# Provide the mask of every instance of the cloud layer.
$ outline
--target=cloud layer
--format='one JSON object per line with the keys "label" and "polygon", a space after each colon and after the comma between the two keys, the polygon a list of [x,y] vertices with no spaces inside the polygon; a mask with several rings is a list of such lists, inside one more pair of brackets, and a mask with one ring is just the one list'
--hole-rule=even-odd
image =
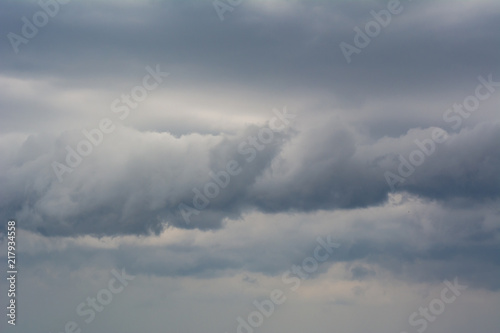
{"label": "cloud layer", "polygon": [[[264,300],[274,288],[286,290],[289,301],[258,329],[262,332],[353,332],[413,332],[407,317],[441,293],[443,281],[457,278],[470,288],[434,322],[432,331],[467,333],[480,327],[482,333],[498,333],[500,221],[500,148],[498,41],[500,6],[496,0],[465,2],[400,1],[401,11],[347,62],[340,44],[355,44],[375,14],[387,9],[388,1],[284,1],[245,0],[224,13],[222,22],[211,1],[73,1],[61,5],[33,35],[13,48],[11,34],[26,35],[26,21],[32,22],[43,8],[37,1],[3,1],[0,5],[0,117],[0,220],[16,219],[19,228],[20,300],[20,332],[61,331],[68,320],[79,320],[75,310],[78,304],[107,285],[112,269],[124,269],[137,278],[90,326],[82,326],[86,332],[235,332],[238,318],[254,311],[253,300]],[[318,237],[330,237],[342,245],[292,292],[281,276],[313,254]],[[7,245],[5,235],[0,233],[0,244]]]}

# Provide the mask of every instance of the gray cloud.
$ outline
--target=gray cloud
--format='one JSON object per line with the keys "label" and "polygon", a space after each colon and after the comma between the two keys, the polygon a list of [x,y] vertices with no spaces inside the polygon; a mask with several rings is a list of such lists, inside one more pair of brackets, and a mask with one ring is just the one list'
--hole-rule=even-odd
{"label": "gray cloud", "polygon": [[[391,190],[384,175],[388,170],[397,176],[401,163],[400,156],[408,160],[411,152],[419,149],[414,140],[430,140],[432,130],[414,130],[399,138],[386,138],[367,144],[362,144],[360,135],[331,121],[293,134],[276,134],[273,143],[263,146],[262,152],[252,148],[255,158],[249,163],[244,159],[254,155],[239,153],[237,148],[265,127],[255,127],[234,137],[220,136],[207,140],[201,136],[175,138],[168,134],[141,133],[124,129],[117,132],[71,173],[63,174],[64,181],[59,183],[50,165],[54,161],[64,161],[66,156],[65,144],[76,147],[78,133],[69,133],[53,141],[47,136],[31,136],[9,157],[5,151],[3,182],[9,194],[3,200],[2,214],[5,219],[11,217],[26,221],[23,227],[49,235],[75,235],[82,234],[105,235],[160,232],[165,225],[192,228],[218,228],[225,217],[236,218],[246,211],[254,209],[266,212],[311,211],[322,209],[348,209],[382,204]],[[500,161],[497,144],[500,134],[499,123],[477,125],[474,129],[453,133],[445,143],[435,143],[435,153],[425,157],[425,161],[397,187],[397,191],[405,191],[445,202],[452,199],[479,201],[497,199],[500,193],[500,179],[496,176]],[[226,163],[237,160],[242,172],[231,178],[226,188],[219,188],[220,194],[209,201],[209,205],[196,215],[191,214],[192,223],[185,223],[178,205],[182,203],[195,209],[194,201],[196,190],[206,194],[203,186],[212,181],[208,173],[224,171]]]}
{"label": "gray cloud", "polygon": [[[0,117],[0,220],[16,219],[24,237],[19,256],[27,272],[25,293],[43,299],[49,291],[59,290],[53,299],[74,312],[71,295],[84,298],[98,287],[74,288],[73,282],[101,281],[112,266],[137,274],[142,287],[131,293],[140,301],[136,308],[121,304],[126,314],[144,313],[143,322],[117,324],[103,315],[93,331],[126,331],[155,317],[155,306],[172,315],[171,331],[198,331],[214,318],[224,322],[226,314],[244,310],[239,292],[258,297],[288,269],[313,253],[316,236],[332,234],[342,247],[309,278],[312,282],[340,288],[318,297],[311,288],[304,292],[317,307],[305,303],[282,310],[290,318],[324,318],[310,311],[356,309],[356,325],[344,323],[338,330],[355,333],[375,330],[381,320],[396,332],[397,320],[380,319],[370,307],[365,319],[358,320],[365,309],[359,302],[385,294],[387,288],[376,285],[397,281],[409,286],[435,286],[456,276],[471,286],[470,306],[484,289],[493,295],[488,304],[498,304],[500,165],[498,106],[500,94],[496,91],[456,128],[442,117],[448,109],[475,92],[479,76],[500,81],[498,39],[500,7],[497,1],[452,2],[402,1],[404,10],[348,64],[338,44],[353,41],[355,26],[362,28],[372,17],[369,11],[385,9],[388,1],[243,1],[221,23],[210,1],[73,1],[62,8],[16,55],[6,37],[9,32],[20,33],[23,15],[29,18],[40,8],[36,1],[5,1],[0,4]],[[84,137],[81,131],[96,128],[102,118],[109,118],[117,128],[59,183],[51,163],[66,161],[66,145],[75,148]],[[157,65],[171,75],[122,121],[110,105],[142,81],[146,67]],[[194,189],[203,190],[213,172],[220,172],[234,159],[243,169],[187,224],[178,204],[193,205]],[[239,146],[271,123],[272,109],[285,107],[296,116],[288,130],[279,133],[249,162]],[[426,160],[392,189],[385,178],[388,171],[398,176],[402,161],[420,148],[414,141],[427,141],[438,127],[447,132],[447,141],[435,144],[435,152],[422,155]],[[34,305],[25,305],[36,319],[21,331],[60,330],[45,318],[68,320],[47,310],[38,316]],[[270,325],[262,330],[327,332],[333,324],[314,330],[292,321],[281,327]],[[414,311],[415,305],[394,286],[390,290],[394,308]],[[467,326],[450,321],[442,331],[466,333]],[[187,309],[208,317],[194,321],[184,319],[182,309]],[[485,332],[495,332],[494,314],[484,322]],[[471,310],[456,311],[469,321]],[[205,330],[211,332],[234,329],[223,326]],[[230,301],[216,308],[214,302]]]}

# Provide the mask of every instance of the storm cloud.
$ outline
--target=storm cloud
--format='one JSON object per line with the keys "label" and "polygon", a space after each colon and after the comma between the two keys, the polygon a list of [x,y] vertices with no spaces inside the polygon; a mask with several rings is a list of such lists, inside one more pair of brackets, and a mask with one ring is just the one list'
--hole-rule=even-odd
{"label": "storm cloud", "polygon": [[[305,279],[282,311],[288,319],[272,317],[260,331],[327,332],[335,325],[342,332],[408,331],[408,315],[438,293],[442,281],[457,278],[469,287],[467,296],[432,327],[443,332],[468,332],[481,323],[484,333],[498,332],[498,316],[489,310],[499,306],[500,246],[500,119],[497,112],[500,99],[499,41],[500,5],[494,0],[467,2],[437,1],[401,1],[387,24],[375,23],[393,1],[285,1],[244,0],[239,3],[222,1],[232,8],[221,14],[212,1],[3,1],[0,5],[0,180],[0,221],[17,220],[20,241],[19,256],[26,275],[20,277],[24,292],[19,297],[31,322],[22,324],[20,332],[59,331],[75,313],[74,308],[106,283],[112,268],[123,269],[137,277],[122,299],[85,331],[124,331],[172,332],[235,331],[235,318],[249,312],[253,299],[264,299],[274,288],[287,288],[281,276],[313,254],[318,237],[331,237],[342,246]],[[51,294],[62,307],[47,307],[40,301],[28,302],[32,294],[43,300]],[[347,59],[341,46],[347,43],[358,49]],[[53,11],[44,24],[39,24],[47,5]],[[367,31],[372,23],[381,26],[378,33]],[[7,243],[5,233],[0,233],[0,243]],[[480,299],[486,304],[474,313]]]}

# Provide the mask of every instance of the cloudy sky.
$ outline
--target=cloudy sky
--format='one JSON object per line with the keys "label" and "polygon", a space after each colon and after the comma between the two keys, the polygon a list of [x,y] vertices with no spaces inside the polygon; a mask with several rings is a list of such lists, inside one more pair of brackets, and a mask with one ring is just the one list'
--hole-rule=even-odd
{"label": "cloudy sky", "polygon": [[[500,326],[500,115],[500,5],[497,0],[453,1],[408,0],[364,1],[220,0],[215,1],[55,0],[27,1],[0,1],[0,200],[2,281],[0,289],[3,310],[0,332],[151,333],[328,333],[385,333],[389,332],[498,333]],[[7,221],[16,220],[16,326],[7,323]]]}

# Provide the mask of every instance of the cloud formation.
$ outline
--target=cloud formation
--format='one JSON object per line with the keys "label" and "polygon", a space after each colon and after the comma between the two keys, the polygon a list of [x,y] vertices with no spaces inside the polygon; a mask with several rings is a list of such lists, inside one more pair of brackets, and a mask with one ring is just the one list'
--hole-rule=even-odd
{"label": "cloud formation", "polygon": [[[25,273],[20,278],[23,317],[19,332],[60,331],[81,300],[103,288],[112,269],[123,269],[137,277],[113,307],[85,331],[156,332],[234,332],[235,318],[253,310],[252,301],[268,297],[271,290],[284,287],[281,276],[313,253],[316,237],[329,235],[342,246],[302,282],[300,290],[262,328],[262,332],[329,332],[333,326],[344,333],[408,331],[408,315],[440,293],[442,281],[458,278],[470,288],[433,326],[435,331],[465,333],[481,327],[483,333],[498,333],[499,252],[500,152],[498,41],[500,6],[496,0],[453,2],[401,1],[402,11],[347,63],[340,44],[355,42],[357,32],[388,6],[388,1],[278,1],[244,0],[221,20],[211,1],[73,1],[60,5],[57,13],[15,50],[7,34],[24,35],[23,28],[42,9],[37,1],[5,1],[0,4],[0,117],[0,220],[16,219],[19,227],[19,258]],[[147,69],[162,68],[162,82],[152,90]],[[48,295],[61,307],[47,307]],[[54,172],[54,162],[62,173]]]}

